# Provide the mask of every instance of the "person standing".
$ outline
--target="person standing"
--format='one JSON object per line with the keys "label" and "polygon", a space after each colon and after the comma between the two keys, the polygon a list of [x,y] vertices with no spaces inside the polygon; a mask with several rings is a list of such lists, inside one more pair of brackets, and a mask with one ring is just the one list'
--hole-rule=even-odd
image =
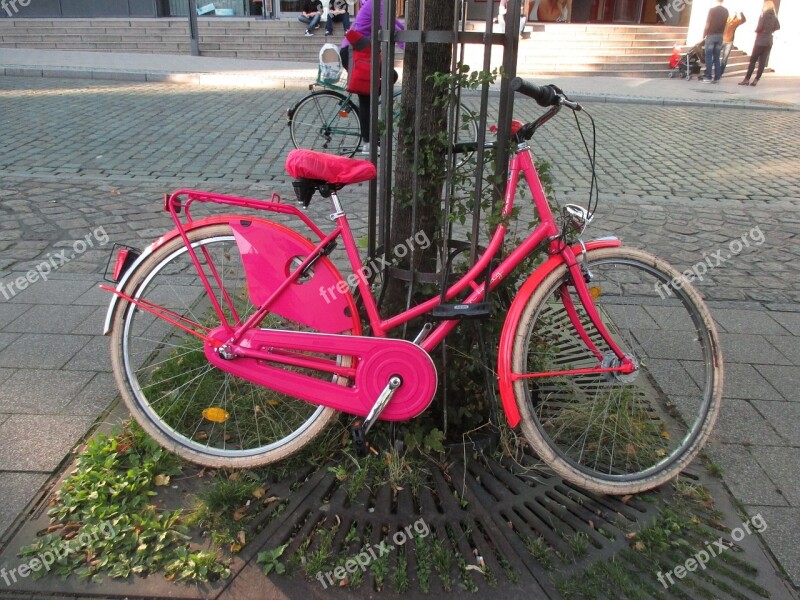
{"label": "person standing", "polygon": [[[739,85],[746,85],[755,86],[760,79],[767,64],[773,43],[773,33],[781,28],[775,11],[774,2],[771,0],[767,0],[764,4],[760,18],[756,28],[756,37],[747,72],[744,79]],[[749,82],[752,75],[757,61],[758,63],[758,69],[754,82]]]}
{"label": "person standing", "polygon": [[322,4],[317,0],[305,0],[304,3],[302,13],[297,19],[307,25],[305,36],[313,36],[313,30],[319,28],[319,24],[322,14]]}
{"label": "person standing", "polygon": [[348,3],[344,0],[330,0],[328,16],[326,23],[326,30],[325,35],[328,36],[333,33],[333,23],[340,20],[343,24],[345,35],[350,28],[350,16],[348,10]]}
{"label": "person standing", "polygon": [[705,83],[718,83],[721,76],[720,58],[722,46],[723,36],[729,14],[726,8],[722,6],[724,0],[716,0],[716,6],[712,7],[709,11],[704,31],[706,65],[704,78],[700,80]]}
{"label": "person standing", "polygon": [[742,24],[746,22],[746,18],[742,12],[737,12],[728,18],[725,29],[723,33],[723,39],[721,53],[721,65],[720,72],[721,76],[724,74],[730,54],[732,50],[736,29]]}

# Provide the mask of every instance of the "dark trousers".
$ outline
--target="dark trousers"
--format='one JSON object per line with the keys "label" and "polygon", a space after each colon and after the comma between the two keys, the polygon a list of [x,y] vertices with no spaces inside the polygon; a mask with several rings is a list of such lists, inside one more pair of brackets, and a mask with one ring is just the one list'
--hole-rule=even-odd
{"label": "dark trousers", "polygon": [[[359,103],[358,110],[358,115],[362,138],[365,143],[369,143],[370,139],[370,105],[371,99],[370,95],[357,94]],[[346,46],[340,49],[340,55],[344,68],[349,71],[350,46]]]}
{"label": "dark trousers", "polygon": [[760,79],[767,65],[772,45],[758,45],[753,48],[745,80],[749,80],[755,68],[756,62],[758,62],[758,69],[756,75],[756,80]]}

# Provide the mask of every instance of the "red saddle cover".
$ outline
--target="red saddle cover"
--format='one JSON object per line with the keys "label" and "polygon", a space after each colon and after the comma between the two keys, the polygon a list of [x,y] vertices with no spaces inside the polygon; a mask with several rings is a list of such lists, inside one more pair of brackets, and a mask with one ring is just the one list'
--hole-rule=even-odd
{"label": "red saddle cover", "polygon": [[370,161],[332,155],[316,151],[300,149],[290,151],[287,157],[285,167],[288,174],[297,179],[302,178],[320,180],[333,184],[352,184],[370,180],[375,178],[377,173],[375,165]]}

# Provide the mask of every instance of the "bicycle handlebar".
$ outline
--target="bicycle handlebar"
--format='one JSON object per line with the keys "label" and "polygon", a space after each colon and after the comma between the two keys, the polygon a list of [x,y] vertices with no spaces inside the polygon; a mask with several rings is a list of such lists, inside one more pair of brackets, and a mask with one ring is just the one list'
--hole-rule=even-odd
{"label": "bicycle handlebar", "polygon": [[565,106],[574,110],[578,111],[582,110],[581,105],[568,99],[560,88],[552,84],[545,86],[539,86],[531,83],[519,77],[516,77],[510,81],[510,89],[533,99],[541,106],[546,107]]}

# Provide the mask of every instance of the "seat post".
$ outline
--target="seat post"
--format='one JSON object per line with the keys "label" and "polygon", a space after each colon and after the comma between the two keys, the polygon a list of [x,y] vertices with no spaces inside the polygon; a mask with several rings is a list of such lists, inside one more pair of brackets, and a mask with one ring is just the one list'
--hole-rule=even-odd
{"label": "seat post", "polygon": [[345,212],[343,210],[337,194],[335,190],[331,189],[330,194],[330,201],[334,212],[330,216],[331,219],[334,220],[342,216],[345,216]]}

